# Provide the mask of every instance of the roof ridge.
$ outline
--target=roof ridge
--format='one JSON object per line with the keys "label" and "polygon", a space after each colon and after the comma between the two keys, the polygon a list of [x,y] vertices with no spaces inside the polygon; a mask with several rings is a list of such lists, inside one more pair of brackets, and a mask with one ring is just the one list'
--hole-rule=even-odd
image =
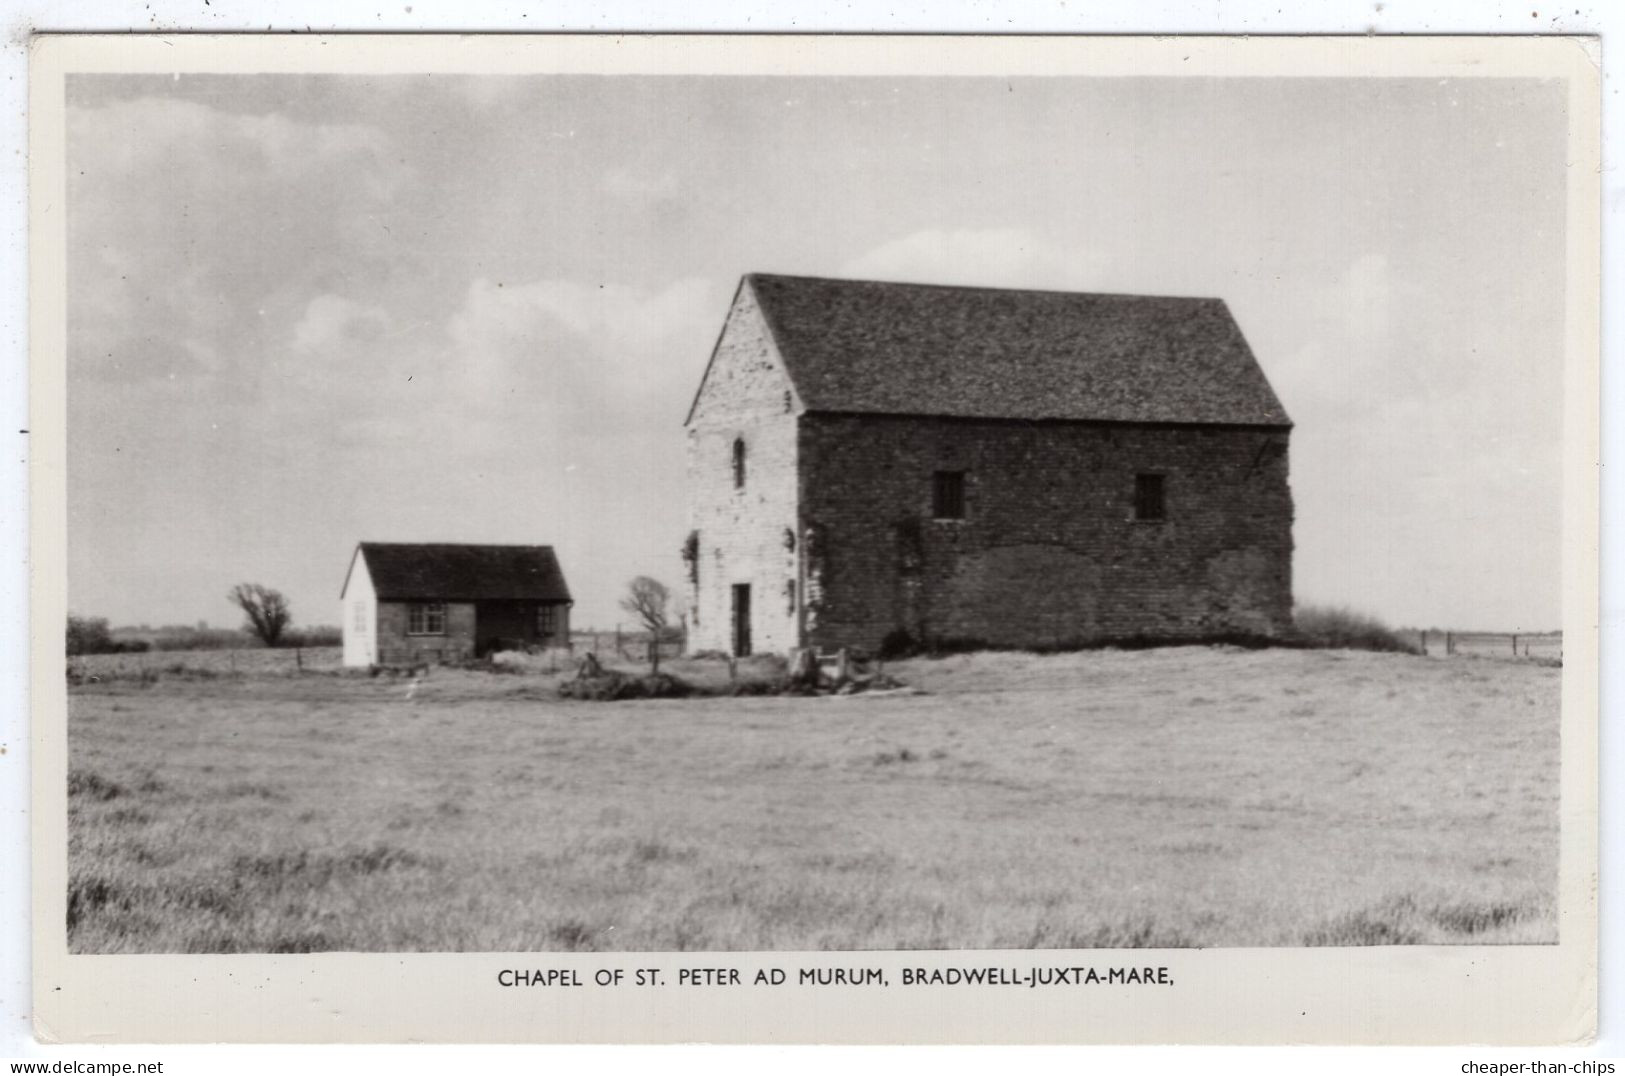
{"label": "roof ridge", "polygon": [[483,543],[426,541],[421,542],[381,541],[362,539],[358,544],[368,546],[469,548],[488,549],[552,549],[551,543]]}
{"label": "roof ridge", "polygon": [[1087,291],[1052,288],[1026,288],[992,285],[962,285],[931,282],[779,273],[752,271],[743,274],[742,280],[777,280],[840,284],[854,284],[931,290],[1032,295],[1047,295],[1132,300],[1155,300],[1200,303],[1227,303],[1221,296],[1207,295],[1178,295],[1158,293]]}

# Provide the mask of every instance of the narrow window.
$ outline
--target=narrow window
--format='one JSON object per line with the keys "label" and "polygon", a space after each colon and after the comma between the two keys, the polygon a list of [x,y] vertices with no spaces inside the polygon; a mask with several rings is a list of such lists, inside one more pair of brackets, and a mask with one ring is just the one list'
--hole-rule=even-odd
{"label": "narrow window", "polygon": [[1160,521],[1165,519],[1164,474],[1136,474],[1134,507],[1136,520],[1145,521]]}
{"label": "narrow window", "polygon": [[353,612],[353,630],[358,633],[366,633],[368,628],[367,604],[363,601],[354,603]]}
{"label": "narrow window", "polygon": [[408,634],[417,635],[436,635],[445,633],[445,603],[413,603],[408,608]]}
{"label": "narrow window", "polygon": [[937,471],[933,477],[933,518],[940,520],[956,520],[965,518],[964,480],[965,471]]}
{"label": "narrow window", "polygon": [[544,604],[537,607],[537,633],[539,637],[550,638],[556,633],[556,612],[555,607],[549,604]]}
{"label": "narrow window", "polygon": [[745,488],[746,474],[746,447],[742,438],[736,438],[733,444],[732,457],[734,488],[739,489]]}

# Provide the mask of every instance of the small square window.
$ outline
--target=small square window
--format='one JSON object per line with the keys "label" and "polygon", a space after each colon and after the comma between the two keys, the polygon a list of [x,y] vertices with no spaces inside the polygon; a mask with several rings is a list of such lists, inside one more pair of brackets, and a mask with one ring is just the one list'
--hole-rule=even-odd
{"label": "small square window", "polygon": [[964,487],[965,471],[936,471],[933,477],[933,518],[940,520],[956,520],[965,518],[965,502]]}
{"label": "small square window", "polygon": [[1166,519],[1165,490],[1164,474],[1136,474],[1134,507],[1136,521],[1160,521]]}
{"label": "small square window", "polygon": [[413,603],[408,608],[408,634],[417,635],[439,635],[445,633],[445,603]]}

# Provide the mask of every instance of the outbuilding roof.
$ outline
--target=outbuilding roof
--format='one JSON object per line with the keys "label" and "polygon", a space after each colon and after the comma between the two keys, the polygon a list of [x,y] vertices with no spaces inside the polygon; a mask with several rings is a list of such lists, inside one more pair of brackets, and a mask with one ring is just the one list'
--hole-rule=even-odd
{"label": "outbuilding roof", "polygon": [[1289,419],[1225,303],[1219,299],[1055,292],[753,274],[746,277],[803,406],[810,411],[1015,419],[1289,426]]}
{"label": "outbuilding roof", "polygon": [[551,546],[387,543],[363,542],[358,545],[379,600],[424,600],[449,601],[503,600],[570,601],[570,595],[554,552]]}

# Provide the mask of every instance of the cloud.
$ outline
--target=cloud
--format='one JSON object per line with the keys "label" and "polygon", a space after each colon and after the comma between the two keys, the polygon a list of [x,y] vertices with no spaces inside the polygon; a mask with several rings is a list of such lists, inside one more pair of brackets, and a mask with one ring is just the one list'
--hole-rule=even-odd
{"label": "cloud", "polygon": [[338,295],[324,293],[312,299],[307,306],[304,315],[293,328],[293,345],[296,350],[311,353],[330,353],[356,347],[377,339],[390,325],[390,317],[381,307],[362,304]]}
{"label": "cloud", "polygon": [[576,387],[586,397],[601,394],[641,396],[667,391],[698,373],[721,315],[720,290],[709,279],[678,279],[657,290],[616,283],[587,284],[558,278],[510,285],[479,279],[471,285],[461,308],[451,319],[447,335],[452,345],[467,362],[491,376],[522,376],[526,370],[540,371],[556,381]]}
{"label": "cloud", "polygon": [[[378,167],[389,163],[390,142],[379,128],[356,123],[307,123],[272,112],[252,114],[230,112],[193,101],[155,97],[141,97],[88,108],[73,108],[69,114],[69,138],[80,145],[96,145],[95,170],[105,176],[136,174],[156,166],[177,173],[186,165],[207,158],[232,164],[231,173],[283,183],[314,175],[325,176],[334,164],[373,164],[358,168],[349,180],[387,195],[403,174],[399,167]],[[222,169],[214,178],[226,179],[228,172]],[[76,154],[76,160],[85,161],[88,155]]]}
{"label": "cloud", "polygon": [[1062,251],[1025,228],[990,228],[986,229],[926,229],[893,239],[846,262],[840,270],[841,275],[862,278],[983,286],[1047,288],[1061,290],[1097,290],[1107,285],[1105,257],[1094,251]]}
{"label": "cloud", "polygon": [[615,166],[606,172],[603,182],[603,190],[612,196],[628,202],[651,202],[667,200],[676,196],[679,189],[679,181],[674,171],[643,172],[624,166]]}
{"label": "cloud", "polygon": [[192,341],[189,351],[251,360],[285,341],[286,319],[310,314],[306,303],[341,278],[363,287],[357,277],[386,274],[392,260],[376,220],[389,213],[410,174],[380,130],[363,124],[303,122],[272,112],[242,115],[191,101],[144,97],[69,110],[69,360],[76,374],[126,381],[166,378],[182,351],[176,341]]}

